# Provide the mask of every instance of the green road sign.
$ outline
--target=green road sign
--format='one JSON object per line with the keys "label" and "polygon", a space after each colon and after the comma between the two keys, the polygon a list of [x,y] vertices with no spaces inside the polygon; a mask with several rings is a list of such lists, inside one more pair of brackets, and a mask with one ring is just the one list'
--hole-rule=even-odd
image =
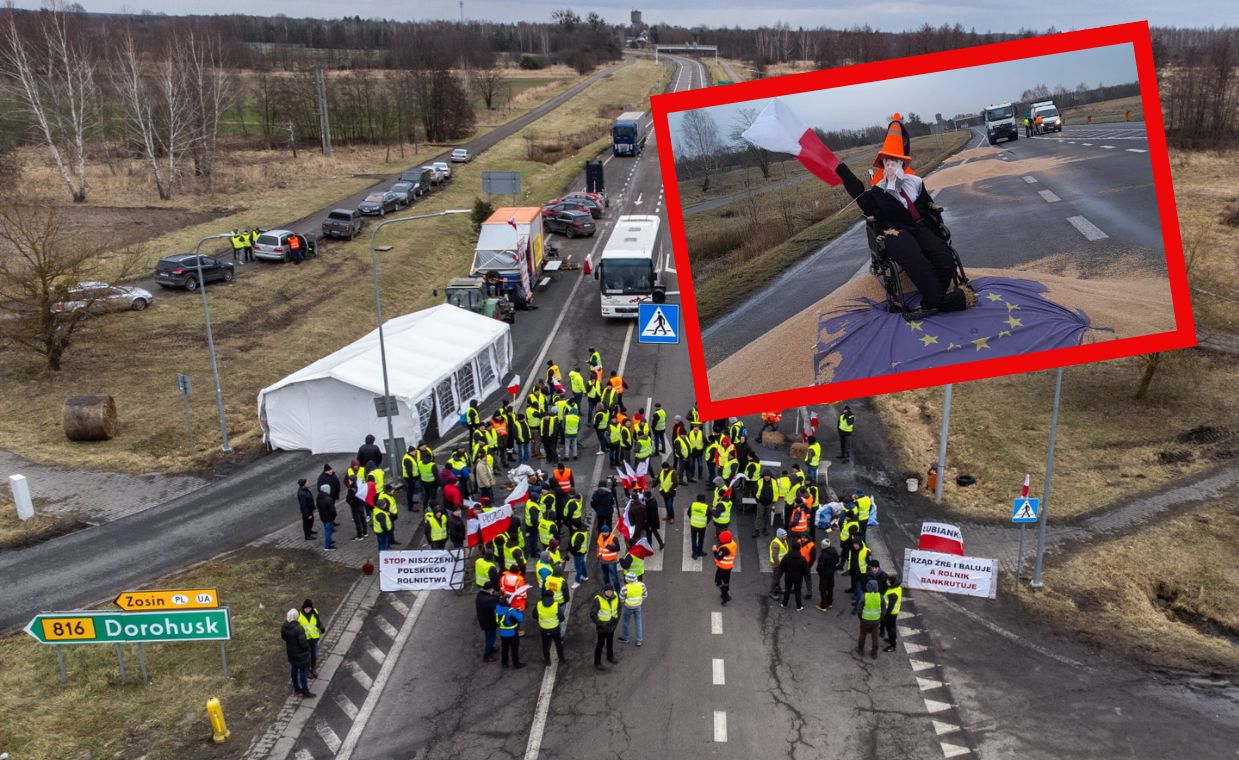
{"label": "green road sign", "polygon": [[734,84],[734,80],[725,80],[719,79],[721,80],[716,80],[717,85],[725,85]]}
{"label": "green road sign", "polygon": [[35,639],[45,644],[136,643],[230,640],[231,634],[228,608],[199,610],[172,610],[161,612],[80,611],[37,614],[24,630]]}

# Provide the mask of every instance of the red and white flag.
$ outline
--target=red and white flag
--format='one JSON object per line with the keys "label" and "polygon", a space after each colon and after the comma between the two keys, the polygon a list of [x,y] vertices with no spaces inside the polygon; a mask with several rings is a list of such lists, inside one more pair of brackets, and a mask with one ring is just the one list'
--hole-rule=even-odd
{"label": "red and white flag", "polygon": [[964,548],[962,534],[959,528],[948,524],[932,522],[923,522],[917,549],[960,556],[964,556]]}
{"label": "red and white flag", "polygon": [[511,226],[515,230],[519,231],[519,228],[517,224],[516,218],[514,216],[507,219],[507,224]]}
{"label": "red and white flag", "polygon": [[649,459],[644,459],[638,466],[633,474],[636,486],[638,490],[644,491],[647,487],[648,467]]}
{"label": "red and white flag", "polygon": [[519,393],[521,381],[519,374],[516,374],[510,379],[507,385],[507,390],[509,394],[515,397]]}
{"label": "red and white flag", "polygon": [[630,540],[635,533],[635,525],[632,520],[630,515],[631,499],[625,505],[620,517],[617,527],[626,540]]}
{"label": "red and white flag", "polygon": [[1029,494],[1030,488],[1030,475],[1026,473],[1023,483],[1020,496],[1022,498],[1027,498]]}
{"label": "red and white flag", "polygon": [[482,512],[469,519],[467,542],[470,547],[476,546],[480,542],[484,543],[492,541],[497,536],[507,531],[510,527],[513,509],[509,503],[503,506],[486,512]]}
{"label": "red and white flag", "polygon": [[505,499],[505,506],[512,508],[518,507],[524,504],[529,498],[527,480],[521,479]]}
{"label": "red and white flag", "polygon": [[647,558],[651,556],[655,553],[647,537],[643,537],[629,548],[628,553],[633,555],[641,559]]}
{"label": "red and white flag", "polygon": [[741,136],[753,145],[774,152],[793,155],[811,173],[833,187],[842,183],[835,170],[840,160],[831,152],[816,133],[806,125],[780,100],[776,98],[767,105]]}
{"label": "red and white flag", "polygon": [[808,438],[816,435],[819,423],[818,417],[816,412],[810,412],[803,419],[802,442],[807,442]]}

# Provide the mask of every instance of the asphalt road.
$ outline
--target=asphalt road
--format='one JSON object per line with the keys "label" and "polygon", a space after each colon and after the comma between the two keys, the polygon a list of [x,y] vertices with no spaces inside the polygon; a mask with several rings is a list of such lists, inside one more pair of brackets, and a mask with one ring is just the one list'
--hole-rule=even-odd
{"label": "asphalt road", "polygon": [[[1066,126],[1062,135],[999,143],[1000,153],[971,161],[980,164],[993,163],[993,174],[965,185],[946,188],[936,195],[965,267],[1007,268],[1053,256],[1060,257],[1045,266],[1054,273],[1069,266],[1087,276],[1114,264],[1118,255],[1150,272],[1165,272],[1165,259],[1143,123],[1117,125]],[[869,266],[864,227],[859,223],[788,270],[702,331],[707,364],[712,366],[834,290]],[[1022,175],[1004,174],[1002,161],[1044,157],[1064,160],[1055,167]],[[1092,240],[1085,233],[1088,223],[1108,237]],[[984,144],[984,135],[976,129],[970,147]],[[944,164],[943,168],[961,163],[958,159]],[[925,181],[933,192],[932,174]]]}

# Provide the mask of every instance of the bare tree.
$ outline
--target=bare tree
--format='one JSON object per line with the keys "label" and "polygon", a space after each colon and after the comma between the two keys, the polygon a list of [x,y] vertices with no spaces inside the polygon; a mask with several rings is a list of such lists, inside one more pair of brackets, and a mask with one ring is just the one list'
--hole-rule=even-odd
{"label": "bare tree", "polygon": [[494,101],[504,77],[500,69],[494,67],[473,72],[472,80],[488,111],[494,109]]}
{"label": "bare tree", "polygon": [[223,115],[231,105],[233,84],[224,64],[221,38],[191,29],[182,43],[187,67],[186,80],[189,90],[191,121],[191,149],[195,174],[210,178]]}
{"label": "bare tree", "polygon": [[22,29],[18,23],[18,14],[10,0],[4,14],[7,18],[0,46],[0,78],[7,81],[17,100],[33,119],[74,202],[85,202],[87,195],[87,145],[89,134],[97,124],[97,109],[95,71],[92,54],[78,32],[74,16],[56,5]]}
{"label": "bare tree", "polygon": [[70,234],[62,225],[60,215],[55,205],[22,203],[14,198],[0,199],[0,308],[7,316],[0,320],[0,338],[12,345],[44,357],[50,370],[58,371],[78,328],[97,313],[90,302],[81,304],[82,308],[64,309],[60,307],[67,297],[69,288],[79,282],[109,275],[118,279],[132,275],[141,261],[136,249],[106,257],[101,243],[84,234]]}
{"label": "bare tree", "polygon": [[120,38],[113,73],[113,82],[124,106],[127,124],[134,138],[138,142],[153,173],[157,191],[161,200],[170,200],[174,194],[179,172],[179,160],[192,142],[191,115],[191,100],[186,79],[186,66],[175,44],[168,46],[162,59],[153,63],[146,72],[132,33],[127,30]]}
{"label": "bare tree", "polygon": [[758,116],[757,108],[746,107],[739,109],[732,123],[732,130],[729,136],[733,143],[744,150],[754,161],[758,167],[764,180],[770,177],[770,156],[769,151],[754,145],[743,138],[741,134],[752,125]]}
{"label": "bare tree", "polygon": [[702,175],[702,190],[708,190],[711,176],[716,169],[725,149],[718,125],[704,108],[688,111],[681,125],[681,143],[685,157],[692,159],[697,165]]}

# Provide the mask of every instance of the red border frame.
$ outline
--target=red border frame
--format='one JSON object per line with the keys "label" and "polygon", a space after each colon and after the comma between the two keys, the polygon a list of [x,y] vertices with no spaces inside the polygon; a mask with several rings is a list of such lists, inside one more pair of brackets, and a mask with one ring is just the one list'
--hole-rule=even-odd
{"label": "red border frame", "polygon": [[1173,331],[1023,355],[982,360],[959,365],[717,400],[710,395],[674,161],[671,150],[659,150],[672,244],[678,268],[686,338],[697,401],[704,418],[715,419],[803,405],[830,403],[845,399],[1111,359],[1195,346],[1196,339],[1184,258],[1147,21],[1131,23],[992,44],[657,96],[650,103],[658,146],[671,146],[668,113],[895,78],[1127,43],[1133,45],[1144,114],[1176,327]]}

